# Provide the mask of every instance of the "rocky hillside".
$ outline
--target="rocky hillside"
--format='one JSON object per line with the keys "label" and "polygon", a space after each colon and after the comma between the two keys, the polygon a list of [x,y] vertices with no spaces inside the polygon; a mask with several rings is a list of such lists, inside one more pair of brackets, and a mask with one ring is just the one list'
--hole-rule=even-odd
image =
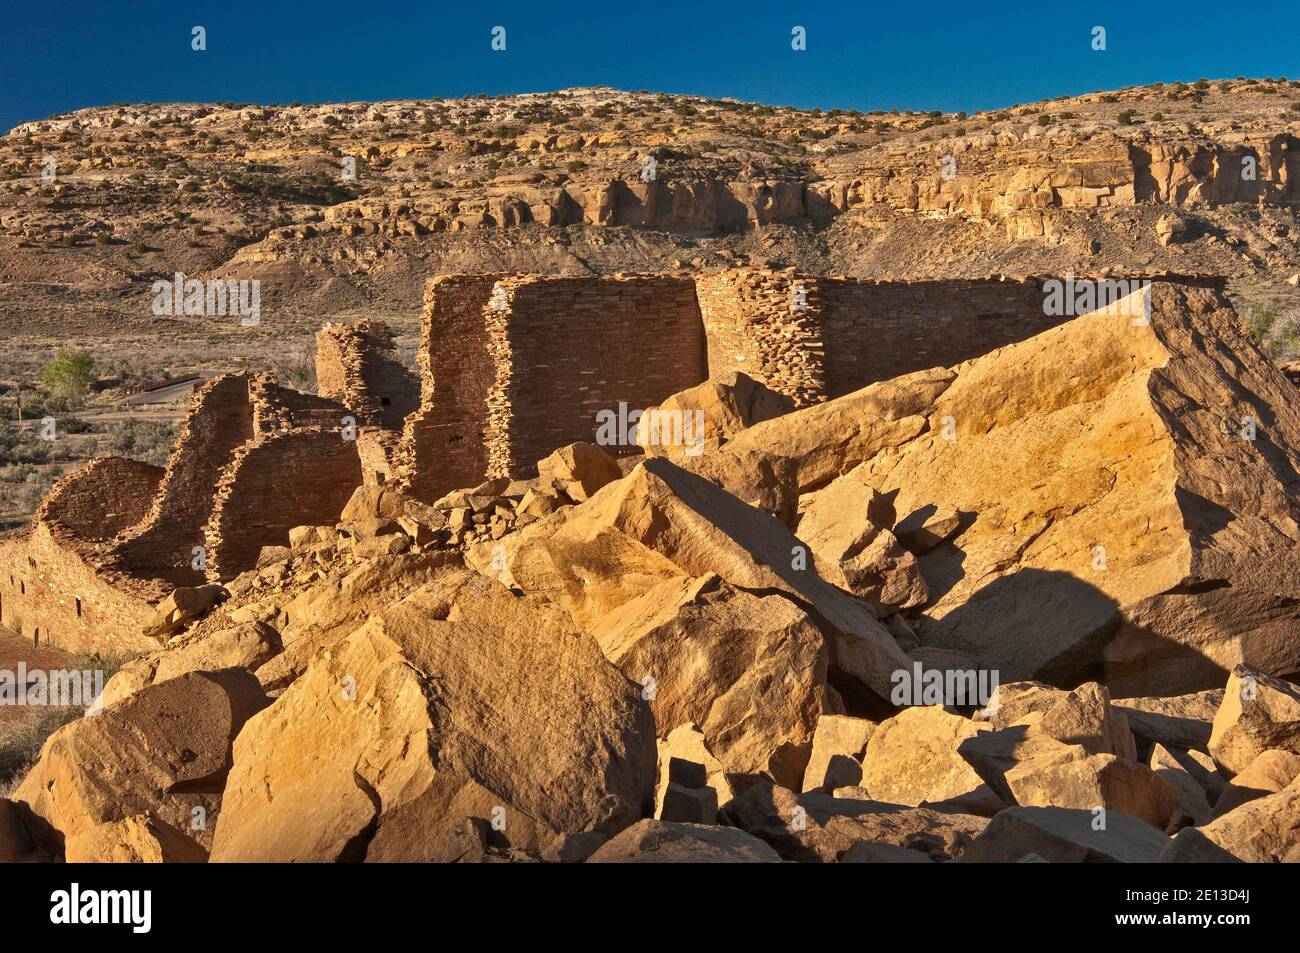
{"label": "rocky hillside", "polygon": [[[1300,271],[1294,208],[1300,200],[1300,81],[1239,79],[1142,87],[1058,99],[979,114],[799,110],[734,101],[599,89],[464,100],[274,106],[235,104],[122,105],[88,109],[20,126],[0,139],[0,310],[14,374],[22,350],[72,340],[129,353],[165,337],[174,345],[171,361],[265,353],[265,340],[301,337],[329,318],[377,314],[413,330],[424,278],[437,272],[494,270],[569,273],[712,268],[738,262],[797,266],[809,272],[898,277],[1160,269],[1228,275],[1245,304],[1283,312],[1295,306],[1286,280]],[[259,278],[264,284],[263,322],[256,330],[208,318],[158,317],[150,311],[150,283],[179,271],[189,276]]]}

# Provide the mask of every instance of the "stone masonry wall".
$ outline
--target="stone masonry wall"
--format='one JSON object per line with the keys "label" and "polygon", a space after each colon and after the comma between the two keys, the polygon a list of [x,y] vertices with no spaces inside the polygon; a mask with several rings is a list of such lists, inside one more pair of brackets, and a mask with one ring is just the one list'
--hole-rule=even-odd
{"label": "stone masonry wall", "polygon": [[433,278],[425,287],[421,345],[417,358],[421,369],[422,385],[420,406],[405,422],[397,467],[412,494],[430,501],[453,489],[478,484],[489,468],[485,436],[487,425],[487,397],[496,380],[496,368],[489,356],[488,333],[484,316],[498,275],[448,275]]}
{"label": "stone masonry wall", "polygon": [[341,430],[344,418],[353,413],[339,401],[325,397],[302,393],[278,384],[271,375],[261,374],[249,380],[249,398],[252,409],[253,433],[257,437],[303,427]]}
{"label": "stone masonry wall", "polygon": [[1044,295],[1040,278],[921,281],[866,281],[839,277],[817,279],[821,306],[820,324],[824,353],[825,398],[833,399],[872,383],[935,366],[951,366],[1037,334],[1071,318],[1044,315]]}
{"label": "stone masonry wall", "polygon": [[696,281],[699,307],[707,338],[709,377],[739,371],[794,399],[799,407],[825,399],[824,350],[820,330],[822,304],[816,279],[796,275],[793,270],[780,271],[737,269],[699,276]]}
{"label": "stone masonry wall", "polygon": [[362,483],[361,466],[355,440],[344,440],[338,431],[302,429],[266,436],[241,448],[224,472],[216,492],[211,519],[204,529],[208,581],[223,582],[255,566],[262,546],[288,545],[289,530],[298,525],[334,524],[354,490]]}
{"label": "stone masonry wall", "polygon": [[77,545],[107,541],[140,522],[148,513],[154,496],[165,473],[165,469],[142,462],[116,456],[101,456],[59,480],[52,488],[35,515],[35,521],[52,525],[56,536],[62,536]]}
{"label": "stone masonry wall", "polygon": [[157,643],[142,634],[142,627],[152,610],[151,602],[136,596],[102,577],[81,555],[53,536],[49,524],[37,522],[26,536],[0,543],[0,618],[5,626],[38,644],[54,646],[72,652],[89,652],[118,655],[157,648]]}
{"label": "stone masonry wall", "polygon": [[177,586],[203,584],[205,575],[192,567],[193,548],[203,542],[203,529],[211,515],[222,469],[231,461],[237,449],[254,435],[248,374],[217,376],[195,391],[189,415],[174,448],[158,492],[145,519],[110,548],[101,567],[118,577],[121,585],[144,597],[158,599]]}
{"label": "stone masonry wall", "polygon": [[359,423],[400,431],[406,417],[420,405],[420,381],[396,358],[392,331],[380,322],[364,319],[353,324],[329,323],[316,334],[317,391],[320,395],[338,401],[358,417]]}
{"label": "stone masonry wall", "polygon": [[[617,275],[603,278],[514,277],[501,280],[503,304],[487,310],[501,330],[492,337],[498,377],[488,397],[489,475],[523,475],[556,447],[595,438],[598,411],[618,411],[618,404],[644,409],[706,378],[708,369],[703,328],[692,282],[688,277],[653,275]],[[609,447],[616,454],[627,448]]]}
{"label": "stone masonry wall", "polygon": [[96,573],[94,561],[103,544],[144,517],[164,472],[162,468],[123,458],[101,456],[58,481],[38,510],[29,535],[0,545],[0,622],[39,644],[51,644],[70,651],[128,652],[152,645],[138,633],[149,603],[124,592]]}
{"label": "stone masonry wall", "polygon": [[1038,279],[978,279],[923,282],[881,281],[802,275],[792,271],[734,270],[703,276],[698,281],[701,311],[709,338],[709,365],[712,376],[739,370],[794,398],[800,406],[843,395],[877,381],[935,366],[950,366],[1038,333],[1065,319],[1044,316],[1042,285]]}

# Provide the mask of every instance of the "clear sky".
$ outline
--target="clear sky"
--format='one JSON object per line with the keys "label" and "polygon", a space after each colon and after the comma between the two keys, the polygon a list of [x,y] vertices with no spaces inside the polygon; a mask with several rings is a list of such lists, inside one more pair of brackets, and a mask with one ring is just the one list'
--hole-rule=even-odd
{"label": "clear sky", "polygon": [[[604,3],[360,0],[321,0],[299,3],[162,0],[5,0],[0,26],[0,128],[85,106],[144,101],[320,102],[544,91],[586,85],[722,96],[800,107],[974,111],[1055,96],[1151,82],[1246,76],[1300,77],[1300,1],[1229,3],[1187,0],[1166,4],[1065,0],[1013,3],[994,0],[903,2],[708,3],[697,0],[608,0]],[[1090,46],[1093,26],[1106,27],[1107,50],[1095,53]],[[807,50],[791,50],[791,29],[798,24],[807,30]],[[490,46],[492,27],[506,27],[506,51],[494,52]],[[207,51],[191,50],[191,29],[206,27]]]}

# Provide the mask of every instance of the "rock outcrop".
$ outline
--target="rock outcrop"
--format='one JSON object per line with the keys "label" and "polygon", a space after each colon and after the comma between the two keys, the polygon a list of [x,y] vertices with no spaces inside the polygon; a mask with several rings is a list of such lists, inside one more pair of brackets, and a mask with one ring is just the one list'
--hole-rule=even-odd
{"label": "rock outcrop", "polygon": [[594,640],[576,630],[564,612],[536,597],[516,596],[491,580],[460,571],[418,590],[312,661],[305,672],[239,736],[212,852],[213,861],[282,860],[433,860],[442,835],[468,816],[492,821],[491,839],[497,847],[539,851],[560,835],[596,831],[612,836],[650,808],[655,769],[653,721],[638,688],[606,662]]}
{"label": "rock outcrop", "polygon": [[[1001,672],[1003,680],[1038,678],[1066,685],[1099,674],[1117,695],[1168,694],[1218,687],[1231,666],[1245,661],[1275,675],[1300,671],[1292,591],[1297,549],[1296,473],[1300,423],[1293,387],[1246,336],[1225,299],[1211,290],[1156,282],[1105,308],[952,369],[913,374],[755,426],[733,438],[699,471],[746,499],[787,516],[791,492],[838,494],[842,474],[888,498],[901,522],[944,509],[960,515],[961,529],[916,559],[930,593],[916,635],[925,644],[965,651]],[[752,482],[758,472],[780,474],[794,486]]]}

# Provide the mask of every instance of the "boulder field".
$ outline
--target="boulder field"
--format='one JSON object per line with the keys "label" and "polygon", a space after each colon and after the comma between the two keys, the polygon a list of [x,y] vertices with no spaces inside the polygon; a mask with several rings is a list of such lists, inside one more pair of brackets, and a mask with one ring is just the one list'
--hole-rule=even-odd
{"label": "boulder field", "polygon": [[0,809],[0,859],[121,861],[746,862],[1271,862],[1300,860],[1300,495],[1300,418],[1294,385],[1246,335],[1228,302],[1215,290],[1159,281],[1108,307],[954,367],[921,371],[799,410],[744,375],[710,381],[663,403],[704,417],[704,441],[615,460],[593,444],[559,448],[528,478],[498,478],[427,503],[382,486],[361,486],[334,525],[299,527],[214,599],[174,592],[162,617],[176,630],[163,649],[130,661],[106,686],[103,711],[60,728]]}

